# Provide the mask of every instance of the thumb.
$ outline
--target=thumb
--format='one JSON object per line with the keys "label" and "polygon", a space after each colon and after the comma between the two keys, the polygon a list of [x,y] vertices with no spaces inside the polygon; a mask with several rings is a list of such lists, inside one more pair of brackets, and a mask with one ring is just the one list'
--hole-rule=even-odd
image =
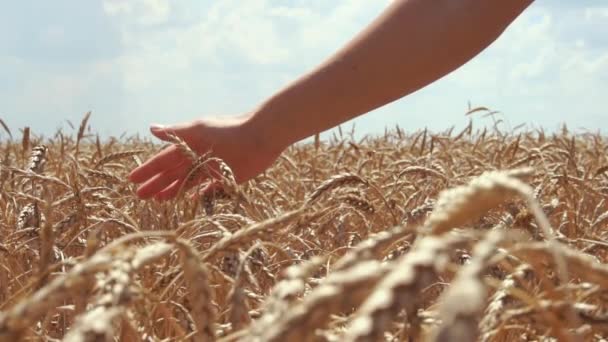
{"label": "thumb", "polygon": [[167,126],[157,124],[153,124],[150,126],[150,130],[153,135],[159,139],[164,141],[171,142],[172,140],[170,136],[173,135],[182,138],[182,139],[188,136],[188,134],[192,126],[184,124]]}

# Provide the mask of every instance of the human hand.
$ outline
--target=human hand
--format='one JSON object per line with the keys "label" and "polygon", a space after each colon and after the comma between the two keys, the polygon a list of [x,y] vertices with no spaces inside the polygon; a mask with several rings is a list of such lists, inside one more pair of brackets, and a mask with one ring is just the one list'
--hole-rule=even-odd
{"label": "human hand", "polygon": [[[151,133],[161,140],[172,141],[171,134],[180,138],[194,151],[200,155],[211,151],[211,156],[222,159],[232,170],[238,184],[250,179],[262,172],[273,163],[286,146],[279,146],[271,140],[261,136],[261,131],[252,127],[249,123],[248,116],[242,117],[222,118],[198,120],[166,127],[157,125],[151,126]],[[129,178],[132,182],[140,184],[137,190],[137,195],[143,199],[155,198],[159,200],[171,199],[177,195],[185,181],[193,162],[174,145],[161,151],[130,173]],[[213,180],[204,175],[193,182],[183,185],[187,188],[204,182]]]}

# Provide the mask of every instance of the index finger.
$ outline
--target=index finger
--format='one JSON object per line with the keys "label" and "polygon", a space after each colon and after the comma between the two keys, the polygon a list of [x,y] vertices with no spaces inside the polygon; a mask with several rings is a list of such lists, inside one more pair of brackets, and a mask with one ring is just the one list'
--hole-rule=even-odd
{"label": "index finger", "polygon": [[138,167],[131,171],[129,175],[129,180],[135,183],[141,183],[160,173],[177,165],[183,162],[185,158],[182,153],[178,150],[176,146],[172,145],[157,154]]}

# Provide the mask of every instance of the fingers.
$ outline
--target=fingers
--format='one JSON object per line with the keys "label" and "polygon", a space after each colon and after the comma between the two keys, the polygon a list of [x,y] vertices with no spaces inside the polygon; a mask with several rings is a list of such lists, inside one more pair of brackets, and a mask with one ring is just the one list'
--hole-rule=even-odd
{"label": "fingers", "polygon": [[184,182],[184,178],[182,178],[177,180],[161,191],[157,194],[156,194],[155,198],[160,201],[163,201],[171,199],[175,197],[179,192]]}
{"label": "fingers", "polygon": [[[170,146],[157,154],[143,164],[132,171],[129,176],[129,180],[135,183],[144,183],[138,188],[137,193],[140,198],[145,199],[152,197],[162,200],[171,198],[178,194],[188,174],[192,162],[179,150],[177,146]],[[201,132],[201,124],[196,122],[181,124],[166,127],[159,125],[152,125],[150,129],[151,133],[158,138],[165,141],[172,141],[171,135],[175,135],[187,141],[196,141]],[[202,178],[189,180],[184,186],[188,188],[201,182]]]}
{"label": "fingers", "polygon": [[[173,182],[167,183],[161,183],[167,185],[164,189],[160,189],[162,191],[157,192],[154,197],[158,200],[162,201],[167,200],[173,198],[179,194],[180,190],[184,190],[185,191],[202,182],[209,177],[203,173],[191,179],[187,179],[190,175],[191,169],[188,167],[184,167],[182,172],[180,172],[178,177],[175,178]],[[160,190],[156,186],[154,190]]]}
{"label": "fingers", "polygon": [[144,184],[139,187],[137,191],[137,195],[142,199],[147,199],[152,197],[161,191],[169,186],[174,182],[181,179],[185,178],[189,168],[187,164],[183,162],[176,167],[157,174],[151,178],[147,180]]}
{"label": "fingers", "polygon": [[171,146],[163,150],[140,166],[132,171],[129,176],[129,180],[135,183],[142,183],[162,172],[163,172],[169,168],[182,164],[186,159],[178,149],[176,146]]}
{"label": "fingers", "polygon": [[173,140],[169,137],[170,134],[184,138],[189,136],[189,135],[193,129],[193,125],[190,123],[183,124],[179,124],[170,126],[156,125],[158,124],[151,125],[150,130],[152,134],[156,137],[161,140],[169,142]]}

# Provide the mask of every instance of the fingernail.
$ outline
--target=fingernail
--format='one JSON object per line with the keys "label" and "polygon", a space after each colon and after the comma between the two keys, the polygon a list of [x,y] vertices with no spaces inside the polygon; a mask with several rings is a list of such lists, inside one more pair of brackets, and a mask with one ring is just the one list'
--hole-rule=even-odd
{"label": "fingernail", "polygon": [[153,130],[161,130],[165,128],[165,126],[160,124],[153,124],[149,127]]}

